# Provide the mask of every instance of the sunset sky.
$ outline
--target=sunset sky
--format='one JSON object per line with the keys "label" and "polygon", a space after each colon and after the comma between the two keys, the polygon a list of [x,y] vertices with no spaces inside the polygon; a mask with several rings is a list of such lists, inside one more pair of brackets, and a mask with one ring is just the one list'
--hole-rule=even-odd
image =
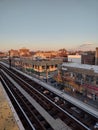
{"label": "sunset sky", "polygon": [[72,49],[72,48],[76,48],[82,45],[83,44],[89,44],[87,43],[93,44],[93,45],[98,47],[98,0],[0,0],[0,50],[8,50],[12,48],[14,49],[18,49],[24,47],[28,48],[32,50],[57,50],[61,48]]}

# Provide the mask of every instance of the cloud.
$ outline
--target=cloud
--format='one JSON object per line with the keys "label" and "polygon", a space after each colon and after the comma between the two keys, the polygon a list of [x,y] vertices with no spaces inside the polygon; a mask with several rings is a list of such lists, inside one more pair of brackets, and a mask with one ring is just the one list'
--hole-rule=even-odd
{"label": "cloud", "polygon": [[85,47],[83,46],[93,45],[95,43],[86,43],[79,46],[80,47]]}

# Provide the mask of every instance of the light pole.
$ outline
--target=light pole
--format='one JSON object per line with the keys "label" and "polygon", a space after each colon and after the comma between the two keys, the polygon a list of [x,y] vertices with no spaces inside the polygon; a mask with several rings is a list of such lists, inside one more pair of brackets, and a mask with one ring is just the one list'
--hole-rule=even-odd
{"label": "light pole", "polygon": [[46,63],[46,82],[48,82],[48,68]]}
{"label": "light pole", "polygon": [[9,53],[9,68],[11,68],[11,61],[10,50]]}

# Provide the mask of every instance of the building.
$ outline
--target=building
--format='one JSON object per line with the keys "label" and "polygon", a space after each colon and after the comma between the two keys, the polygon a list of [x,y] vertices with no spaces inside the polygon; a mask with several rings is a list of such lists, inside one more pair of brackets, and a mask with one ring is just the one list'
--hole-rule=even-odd
{"label": "building", "polygon": [[46,75],[46,70],[48,73],[49,74],[54,73],[58,68],[59,65],[63,63],[62,62],[61,60],[33,60],[29,58],[19,58],[15,59],[11,62],[14,62],[11,64],[17,68],[20,68],[24,70],[25,71],[30,72],[34,74],[34,73],[40,75],[40,76],[43,75],[43,76]]}
{"label": "building", "polygon": [[19,49],[19,53],[20,57],[29,57],[30,56],[30,52],[29,49],[23,48],[21,49]]}
{"label": "building", "polygon": [[37,57],[43,59],[48,59],[46,58],[50,59],[55,58],[60,58],[64,61],[67,62],[68,60],[67,51],[65,49],[61,49],[58,51],[49,51],[43,52],[45,51],[39,51],[35,53],[34,57]]}
{"label": "building", "polygon": [[98,65],[98,46],[96,49],[95,60],[95,65]]}
{"label": "building", "polygon": [[66,85],[68,87],[73,91],[76,91],[83,94],[92,99],[95,100],[97,99],[98,101],[98,66],[93,65],[89,65],[74,63],[63,63],[62,68],[62,73],[63,81]]}
{"label": "building", "polygon": [[81,58],[81,64],[84,64],[95,65],[95,52],[84,52],[86,53],[82,53]]}
{"label": "building", "polygon": [[8,55],[6,53],[2,52],[0,52],[0,58],[6,57]]}
{"label": "building", "polygon": [[49,58],[53,58],[57,56],[58,52],[56,51],[45,51],[47,52],[41,51],[37,51],[34,56],[36,57]]}
{"label": "building", "polygon": [[68,62],[82,63],[81,62],[81,55],[68,55]]}
{"label": "building", "polygon": [[19,57],[19,53],[18,50],[14,50],[13,49],[9,50],[9,56],[12,57]]}

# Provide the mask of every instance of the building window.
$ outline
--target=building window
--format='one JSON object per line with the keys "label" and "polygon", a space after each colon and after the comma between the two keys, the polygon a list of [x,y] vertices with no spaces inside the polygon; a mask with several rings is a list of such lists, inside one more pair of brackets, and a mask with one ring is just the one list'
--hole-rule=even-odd
{"label": "building window", "polygon": [[45,66],[42,66],[42,69],[45,69]]}
{"label": "building window", "polygon": [[54,66],[57,67],[57,64]]}
{"label": "building window", "polygon": [[94,77],[92,76],[87,75],[86,77],[86,81],[90,83],[94,81]]}
{"label": "building window", "polygon": [[49,69],[49,65],[45,66],[48,68],[46,69]]}
{"label": "building window", "polygon": [[53,68],[53,65],[51,65],[51,68]]}
{"label": "building window", "polygon": [[35,67],[36,70],[38,68],[36,64]]}
{"label": "building window", "polygon": [[98,77],[96,77],[96,83],[98,86]]}

